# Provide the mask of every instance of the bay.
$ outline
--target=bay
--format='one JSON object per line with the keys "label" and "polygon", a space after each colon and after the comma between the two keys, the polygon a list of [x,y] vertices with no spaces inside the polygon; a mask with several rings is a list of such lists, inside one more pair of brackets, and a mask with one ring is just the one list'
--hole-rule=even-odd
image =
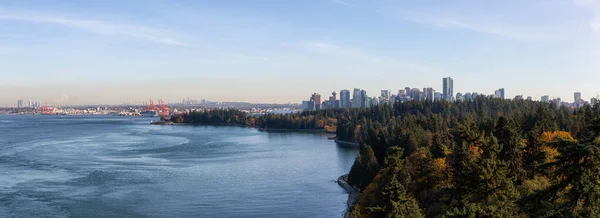
{"label": "bay", "polygon": [[348,172],[357,153],[355,148],[338,145],[322,134],[285,132],[260,132],[255,129],[238,127],[200,126],[175,125],[171,126],[148,125],[152,118],[72,116],[0,116],[0,217],[341,217],[346,207],[347,194],[335,182],[338,176]]}

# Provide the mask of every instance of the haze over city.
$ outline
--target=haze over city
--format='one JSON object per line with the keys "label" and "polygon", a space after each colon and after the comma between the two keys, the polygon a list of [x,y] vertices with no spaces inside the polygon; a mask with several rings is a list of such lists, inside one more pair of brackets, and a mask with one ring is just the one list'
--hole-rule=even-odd
{"label": "haze over city", "polygon": [[470,0],[445,2],[333,0],[282,1],[278,0],[178,1],[116,1],[6,1],[0,0],[0,101],[0,105],[14,105],[17,99],[45,100],[62,104],[77,104],[137,102],[152,97],[174,102],[186,98],[265,103],[302,102],[311,92],[326,94],[343,89],[362,88],[375,95],[382,89],[398,90],[407,87],[431,87],[441,91],[443,77],[453,76],[455,92],[476,92],[492,95],[497,88],[505,88],[508,98],[517,95],[532,96],[537,99],[544,95],[571,100],[574,92],[581,92],[585,100],[595,96],[600,90],[595,86],[600,77],[600,63],[596,60],[600,52],[600,2],[591,0],[507,1],[480,1]]}

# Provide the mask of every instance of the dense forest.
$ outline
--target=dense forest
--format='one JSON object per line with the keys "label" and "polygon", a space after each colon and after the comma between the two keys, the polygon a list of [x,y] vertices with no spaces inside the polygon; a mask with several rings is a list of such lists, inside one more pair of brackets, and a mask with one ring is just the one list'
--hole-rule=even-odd
{"label": "dense forest", "polygon": [[520,100],[504,100],[479,97],[474,100],[456,103],[419,101],[405,102],[364,109],[346,109],[326,110],[284,115],[249,116],[233,109],[214,110],[187,114],[175,118],[182,122],[227,123],[259,127],[300,129],[317,128],[334,128],[338,139],[360,143],[360,151],[349,173],[348,182],[360,190],[362,196],[349,210],[349,217],[600,217],[600,105],[582,107],[574,110],[548,103]]}
{"label": "dense forest", "polygon": [[334,133],[336,131],[337,119],[336,119],[338,112],[325,110],[288,114],[268,114],[257,116],[252,116],[242,111],[235,109],[214,109],[210,110],[200,110],[182,114],[173,115],[171,120],[176,123],[204,124],[221,125],[237,125],[253,127],[265,129],[278,129],[301,130],[321,130]]}

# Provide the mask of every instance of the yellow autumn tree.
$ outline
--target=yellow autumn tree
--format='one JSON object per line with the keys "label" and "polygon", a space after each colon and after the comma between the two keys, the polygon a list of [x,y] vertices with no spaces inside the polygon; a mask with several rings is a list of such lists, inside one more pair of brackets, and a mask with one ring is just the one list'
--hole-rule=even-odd
{"label": "yellow autumn tree", "polygon": [[560,154],[557,149],[552,147],[550,144],[559,139],[571,141],[572,141],[576,140],[570,135],[570,133],[563,131],[548,131],[542,133],[539,138],[539,142],[541,143],[541,149],[545,154],[545,163],[551,163],[556,161],[556,157]]}

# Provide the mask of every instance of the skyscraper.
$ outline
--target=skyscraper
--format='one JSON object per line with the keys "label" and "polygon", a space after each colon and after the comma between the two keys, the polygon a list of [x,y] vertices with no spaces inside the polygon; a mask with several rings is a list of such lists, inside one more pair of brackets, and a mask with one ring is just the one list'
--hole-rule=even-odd
{"label": "skyscraper", "polygon": [[315,107],[315,110],[320,110],[321,108],[321,98],[320,94],[314,93],[311,98],[314,103]]}
{"label": "skyscraper", "polygon": [[404,88],[406,96],[410,96],[410,94],[411,88],[409,87],[405,87],[405,90]]}
{"label": "skyscraper", "polygon": [[505,89],[504,88],[501,88],[498,90],[500,94],[499,98],[500,97],[501,99],[505,99]]}
{"label": "skyscraper", "polygon": [[381,97],[387,99],[389,99],[391,95],[391,90],[381,90]]}
{"label": "skyscraper", "polygon": [[380,99],[378,97],[374,97],[372,98],[370,103],[372,107],[374,106],[378,106],[379,104]]}
{"label": "skyscraper", "polygon": [[430,101],[434,101],[435,90],[432,88],[424,88],[423,91],[424,97],[423,95],[424,100]]}
{"label": "skyscraper", "polygon": [[369,106],[370,103],[368,98],[367,93],[365,90],[361,90],[360,93],[361,105],[359,106],[365,108]]}
{"label": "skyscraper", "polygon": [[23,108],[24,107],[23,102],[23,100],[19,99],[17,103],[17,107],[19,108]]}
{"label": "skyscraper", "polygon": [[350,108],[350,91],[348,90],[341,90],[340,95],[340,107],[343,108]]}
{"label": "skyscraper", "polygon": [[453,88],[453,78],[451,77],[446,77],[448,78],[443,78],[443,95],[446,100],[451,101],[452,101],[454,95]]}
{"label": "skyscraper", "polygon": [[357,88],[356,87],[353,91],[352,106],[352,108],[360,108],[362,103],[361,96],[361,90]]}
{"label": "skyscraper", "polygon": [[574,95],[574,101],[575,103],[579,103],[581,100],[581,93],[579,92],[575,92]]}

